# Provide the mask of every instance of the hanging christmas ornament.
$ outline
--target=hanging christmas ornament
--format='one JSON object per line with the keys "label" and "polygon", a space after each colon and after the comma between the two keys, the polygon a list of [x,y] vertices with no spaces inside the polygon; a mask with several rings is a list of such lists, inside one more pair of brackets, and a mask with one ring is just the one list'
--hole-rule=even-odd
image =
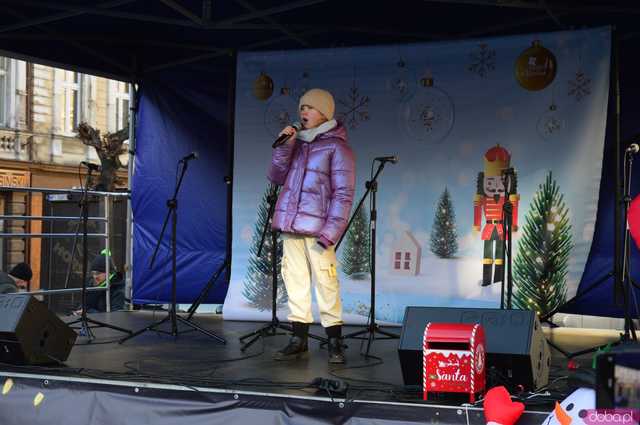
{"label": "hanging christmas ornament", "polygon": [[253,93],[256,99],[263,101],[265,101],[270,98],[273,93],[274,88],[274,84],[272,78],[264,72],[261,72],[254,82],[253,89]]}
{"label": "hanging christmas ornament", "polygon": [[537,125],[537,130],[539,134],[543,139],[548,140],[555,138],[562,133],[566,126],[566,121],[558,109],[556,104],[552,102],[549,106],[547,111],[540,116]]}
{"label": "hanging christmas ornament", "polygon": [[280,91],[280,94],[271,100],[268,105],[265,112],[264,121],[266,130],[272,137],[276,137],[284,127],[285,127],[298,119],[297,113],[298,105],[297,100],[293,98],[290,88],[285,84]]}
{"label": "hanging christmas ornament", "polygon": [[543,44],[537,40],[532,43],[532,46],[525,50],[518,58],[515,65],[515,76],[519,84],[524,88],[531,91],[536,91],[541,90],[548,86],[554,80],[557,70],[557,62],[555,57],[551,51],[541,45]]}
{"label": "hanging christmas ornament", "polygon": [[338,112],[336,115],[339,121],[346,125],[351,129],[356,129],[364,122],[370,119],[368,108],[370,100],[368,96],[362,94],[357,84],[355,68],[354,69],[354,76],[352,86],[349,90],[348,95],[344,98],[339,98],[337,101]]}
{"label": "hanging christmas ornament", "polygon": [[471,61],[467,68],[468,71],[475,73],[484,78],[486,76],[491,72],[495,70],[496,51],[492,49],[485,43],[480,43],[476,49],[469,54]]}
{"label": "hanging christmas ornament", "polygon": [[403,58],[399,58],[395,66],[392,75],[387,80],[386,87],[391,93],[393,98],[397,101],[404,102],[411,98],[415,92],[416,86],[415,77],[413,73],[409,68]]}
{"label": "hanging christmas ornament", "polygon": [[434,80],[429,70],[421,80],[415,96],[406,105],[403,112],[406,128],[409,136],[414,139],[421,141],[435,143],[439,143],[447,137],[453,126],[455,114],[455,110],[454,105],[448,93],[434,85]]}

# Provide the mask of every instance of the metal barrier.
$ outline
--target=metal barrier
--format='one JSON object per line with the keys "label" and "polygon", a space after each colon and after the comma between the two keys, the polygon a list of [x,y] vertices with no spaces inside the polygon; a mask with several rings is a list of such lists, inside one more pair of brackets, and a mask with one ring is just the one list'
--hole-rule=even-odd
{"label": "metal barrier", "polygon": [[[115,198],[129,198],[130,192],[118,192],[86,191],[75,189],[56,189],[25,187],[14,187],[0,186],[0,191],[5,192],[20,192],[49,194],[70,195],[74,194],[101,197],[105,198],[104,207],[104,216],[98,217],[88,217],[89,221],[101,222],[104,223],[104,233],[88,233],[87,237],[103,238],[105,247],[109,253],[110,241],[109,223],[110,221],[110,208],[111,200]],[[5,221],[74,221],[80,223],[83,217],[67,216],[32,216],[10,215],[0,215],[0,220]],[[82,232],[68,233],[10,233],[0,232],[0,238],[65,238],[82,236]],[[82,291],[82,288],[66,288],[64,289],[52,289],[35,291],[21,292],[16,294],[46,295],[47,296],[60,293],[66,293]],[[110,290],[111,284],[108,278],[105,287],[86,287],[87,291],[106,291],[106,307],[107,311],[111,311],[110,299]],[[106,261],[106,275],[110,276],[110,262]],[[89,261],[89,259],[83,259],[83,261]]]}

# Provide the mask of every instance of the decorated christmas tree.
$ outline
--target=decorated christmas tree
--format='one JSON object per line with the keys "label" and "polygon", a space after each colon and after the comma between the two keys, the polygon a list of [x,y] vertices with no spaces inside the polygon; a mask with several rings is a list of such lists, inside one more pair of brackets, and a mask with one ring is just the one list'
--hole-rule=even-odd
{"label": "decorated christmas tree", "polygon": [[431,233],[430,246],[432,252],[441,258],[452,258],[458,249],[457,236],[455,221],[455,214],[448,189],[446,188],[441,196],[437,206]]}
{"label": "decorated christmas tree", "polygon": [[342,250],[341,263],[343,272],[354,279],[358,280],[365,279],[370,271],[370,240],[369,221],[364,208],[360,208],[353,221],[345,237],[345,242]]}
{"label": "decorated christmas tree", "polygon": [[[268,214],[268,204],[267,200],[271,189],[267,189],[258,208],[258,214],[253,233],[252,242],[249,250],[250,256],[248,261],[247,272],[244,281],[243,294],[251,306],[261,311],[271,309],[272,305],[272,246],[271,227],[267,229],[260,257],[258,257],[258,252],[261,236]],[[284,305],[287,301],[287,295],[283,280],[280,272],[281,268],[282,250],[282,241],[278,239],[276,250],[277,259],[276,263],[276,267],[278,271],[278,289],[276,301],[278,306]]]}
{"label": "decorated christmas tree", "polygon": [[569,214],[562,195],[559,191],[558,185],[549,171],[544,184],[540,185],[535,195],[529,211],[526,216],[522,237],[518,245],[518,252],[514,260],[514,285],[513,304],[519,308],[536,311],[541,316],[553,311],[565,302],[567,290],[566,285],[566,279],[569,255],[572,248],[571,229],[569,222]]}

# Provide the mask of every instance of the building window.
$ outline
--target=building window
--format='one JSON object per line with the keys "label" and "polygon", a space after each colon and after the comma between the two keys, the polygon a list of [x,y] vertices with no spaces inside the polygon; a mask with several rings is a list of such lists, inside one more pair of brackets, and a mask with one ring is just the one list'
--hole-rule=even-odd
{"label": "building window", "polygon": [[81,100],[82,74],[71,71],[59,69],[55,69],[56,99],[56,129],[64,134],[70,135],[73,134],[81,120]]}
{"label": "building window", "polygon": [[409,252],[405,252],[404,259],[404,270],[410,270],[411,253]]}
{"label": "building window", "polygon": [[401,268],[401,260],[402,256],[401,252],[395,252],[394,255],[394,269],[396,270],[400,270]]}
{"label": "building window", "polygon": [[7,108],[9,77],[9,59],[4,57],[0,57],[0,126],[7,126]]}
{"label": "building window", "polygon": [[108,132],[114,132],[126,127],[129,123],[130,104],[129,84],[125,82],[110,80],[109,83],[109,93],[110,107],[108,125]]}
{"label": "building window", "polygon": [[0,57],[0,127],[6,127],[14,129],[18,129],[20,125],[25,123],[26,112],[25,108],[26,90],[26,64],[25,62],[4,57]]}

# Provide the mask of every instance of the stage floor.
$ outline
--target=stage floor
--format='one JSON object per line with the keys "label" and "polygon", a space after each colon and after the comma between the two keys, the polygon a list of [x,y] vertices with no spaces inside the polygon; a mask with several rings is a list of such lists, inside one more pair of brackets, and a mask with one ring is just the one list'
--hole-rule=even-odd
{"label": "stage floor", "polygon": [[[227,343],[223,344],[197,331],[181,333],[178,337],[152,331],[148,331],[121,344],[117,342],[125,334],[106,328],[93,329],[96,339],[89,343],[85,337],[79,337],[64,367],[21,367],[2,365],[0,375],[40,378],[45,376],[75,381],[88,379],[92,382],[154,383],[180,387],[232,391],[240,393],[314,399],[364,401],[374,403],[390,403],[413,404],[424,408],[426,404],[440,407],[460,405],[465,399],[444,399],[427,403],[421,400],[421,393],[418,388],[408,388],[403,385],[397,350],[398,340],[375,340],[369,353],[374,357],[367,358],[361,354],[365,347],[357,340],[347,340],[347,365],[328,366],[327,353],[316,340],[310,340],[310,355],[308,359],[280,362],[272,360],[272,354],[287,343],[288,336],[284,334],[260,339],[243,353],[240,349],[239,337],[256,329],[265,323],[224,321],[219,315],[195,315],[195,323],[225,339]],[[96,320],[133,330],[139,330],[166,316],[166,312],[133,311],[90,315]],[[349,384],[347,395],[333,394],[313,387],[312,382],[317,378],[337,379]],[[553,405],[551,401],[547,404],[528,405],[531,417],[525,422],[541,423],[545,412],[549,412]],[[571,390],[566,386],[566,379],[560,378],[553,387],[560,393]],[[556,370],[566,370],[566,359],[555,358]],[[471,423],[484,423],[480,405]],[[311,332],[324,337],[321,326],[312,326]],[[362,328],[346,326],[345,333]],[[189,330],[188,326],[179,324],[179,330]],[[74,317],[64,317],[65,321],[73,321]],[[387,328],[398,333],[401,328]],[[169,330],[168,322],[162,328]]]}
{"label": "stage floor", "polygon": [[[419,400],[421,394],[408,392],[398,393],[398,389],[404,387],[397,352],[398,340],[375,340],[371,346],[369,359],[359,353],[367,348],[358,340],[346,340],[347,365],[329,366],[327,362],[327,350],[320,347],[320,342],[310,338],[310,353],[309,358],[284,362],[271,360],[274,352],[286,345],[289,338],[283,330],[280,335],[259,339],[244,352],[241,351],[240,337],[264,325],[256,322],[224,321],[220,315],[200,314],[193,317],[194,323],[227,340],[225,345],[197,331],[189,331],[189,326],[178,323],[179,332],[186,331],[177,337],[153,331],[148,331],[121,344],[114,342],[125,334],[106,328],[93,329],[97,338],[90,344],[86,338],[79,337],[66,363],[68,373],[73,374],[77,370],[103,371],[111,374],[142,375],[147,378],[156,376],[177,383],[186,378],[216,387],[221,387],[295,395],[316,395],[316,390],[297,387],[312,382],[316,377],[351,380],[359,393],[365,392],[368,398],[376,400]],[[166,312],[133,311],[96,314],[89,316],[100,321],[136,331],[166,316]],[[311,326],[311,333],[325,337],[322,326]],[[346,333],[362,327],[345,327]],[[170,330],[169,324],[165,323],[160,329]],[[399,334],[401,328],[387,328]],[[75,318],[63,318],[68,322]]]}

